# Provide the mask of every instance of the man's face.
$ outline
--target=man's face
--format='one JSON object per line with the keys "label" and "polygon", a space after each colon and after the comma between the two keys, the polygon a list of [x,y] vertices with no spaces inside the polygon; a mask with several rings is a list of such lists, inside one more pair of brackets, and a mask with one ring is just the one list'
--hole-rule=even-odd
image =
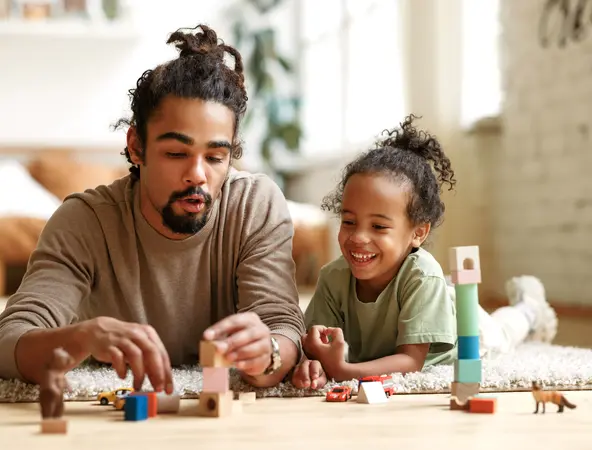
{"label": "man's face", "polygon": [[[143,161],[138,156],[137,151],[132,151],[134,162],[140,166],[141,199],[142,213],[151,226],[166,236],[175,239],[182,238],[196,233],[205,225],[213,202],[219,194],[230,165],[230,153],[234,132],[234,113],[224,105],[197,99],[188,99],[169,96],[163,99],[159,107],[147,124],[147,137]],[[128,133],[128,147],[138,149],[139,142],[133,133]]]}

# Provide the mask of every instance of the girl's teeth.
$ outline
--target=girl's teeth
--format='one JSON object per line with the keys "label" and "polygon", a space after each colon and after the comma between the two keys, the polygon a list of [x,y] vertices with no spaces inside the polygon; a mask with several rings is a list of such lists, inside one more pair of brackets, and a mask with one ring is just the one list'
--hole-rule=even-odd
{"label": "girl's teeth", "polygon": [[360,261],[365,262],[371,259],[377,255],[375,254],[363,254],[352,252],[351,253],[354,258],[355,259]]}

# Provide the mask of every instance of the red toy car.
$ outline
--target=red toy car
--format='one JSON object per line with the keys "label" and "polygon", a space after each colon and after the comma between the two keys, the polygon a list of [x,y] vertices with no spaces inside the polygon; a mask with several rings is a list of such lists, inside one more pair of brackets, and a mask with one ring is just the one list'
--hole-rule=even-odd
{"label": "red toy car", "polygon": [[326,395],[326,402],[346,402],[347,400],[352,398],[352,388],[348,386],[336,386],[329,391]]}

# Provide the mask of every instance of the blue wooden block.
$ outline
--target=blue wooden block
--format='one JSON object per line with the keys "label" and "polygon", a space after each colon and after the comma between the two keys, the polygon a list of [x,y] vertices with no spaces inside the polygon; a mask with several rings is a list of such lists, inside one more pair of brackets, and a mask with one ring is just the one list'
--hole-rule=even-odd
{"label": "blue wooden block", "polygon": [[482,379],[482,361],[479,359],[457,359],[454,364],[454,381],[462,383],[481,383]]}
{"label": "blue wooden block", "polygon": [[458,359],[480,359],[479,348],[480,350],[479,341],[479,336],[458,336]]}
{"label": "blue wooden block", "polygon": [[130,395],[125,398],[124,413],[124,419],[127,421],[139,421],[148,419],[148,400],[147,396],[143,395],[139,395],[135,396]]}

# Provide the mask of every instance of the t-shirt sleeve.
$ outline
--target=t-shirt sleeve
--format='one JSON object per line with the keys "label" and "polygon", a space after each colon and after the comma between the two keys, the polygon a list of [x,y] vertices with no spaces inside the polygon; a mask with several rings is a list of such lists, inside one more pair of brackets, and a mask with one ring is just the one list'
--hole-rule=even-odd
{"label": "t-shirt sleeve", "polygon": [[454,309],[454,305],[449,295],[445,280],[435,276],[422,276],[412,281],[404,287],[400,300],[400,310],[398,328],[397,346],[409,344],[420,344],[431,343],[430,353],[438,353],[447,351],[453,348],[456,342],[456,325]]}
{"label": "t-shirt sleeve", "polygon": [[83,202],[76,200],[68,200],[60,206],[46,224],[39,238],[36,249],[32,252],[26,273],[16,293],[9,298],[6,309],[0,315],[0,378],[8,379],[21,377],[17,367],[14,352],[18,341],[23,334],[35,328],[56,328],[66,326],[78,320],[77,311],[80,303],[90,292],[94,275],[93,250],[93,232],[101,234],[92,212]]}
{"label": "t-shirt sleeve", "polygon": [[260,177],[255,180],[248,199],[248,210],[245,218],[242,243],[237,270],[238,312],[255,312],[270,329],[273,334],[283,335],[295,343],[301,356],[301,337],[304,333],[304,317],[299,305],[299,295],[295,280],[295,265],[292,255],[292,241],[294,230],[286,199],[277,185],[268,177]]}
{"label": "t-shirt sleeve", "polygon": [[305,312],[305,323],[307,331],[314,325],[321,325],[329,327],[338,327],[343,328],[343,321],[340,312],[339,304],[336,300],[330,288],[330,276],[327,270],[321,270],[318,279],[315,291]]}

